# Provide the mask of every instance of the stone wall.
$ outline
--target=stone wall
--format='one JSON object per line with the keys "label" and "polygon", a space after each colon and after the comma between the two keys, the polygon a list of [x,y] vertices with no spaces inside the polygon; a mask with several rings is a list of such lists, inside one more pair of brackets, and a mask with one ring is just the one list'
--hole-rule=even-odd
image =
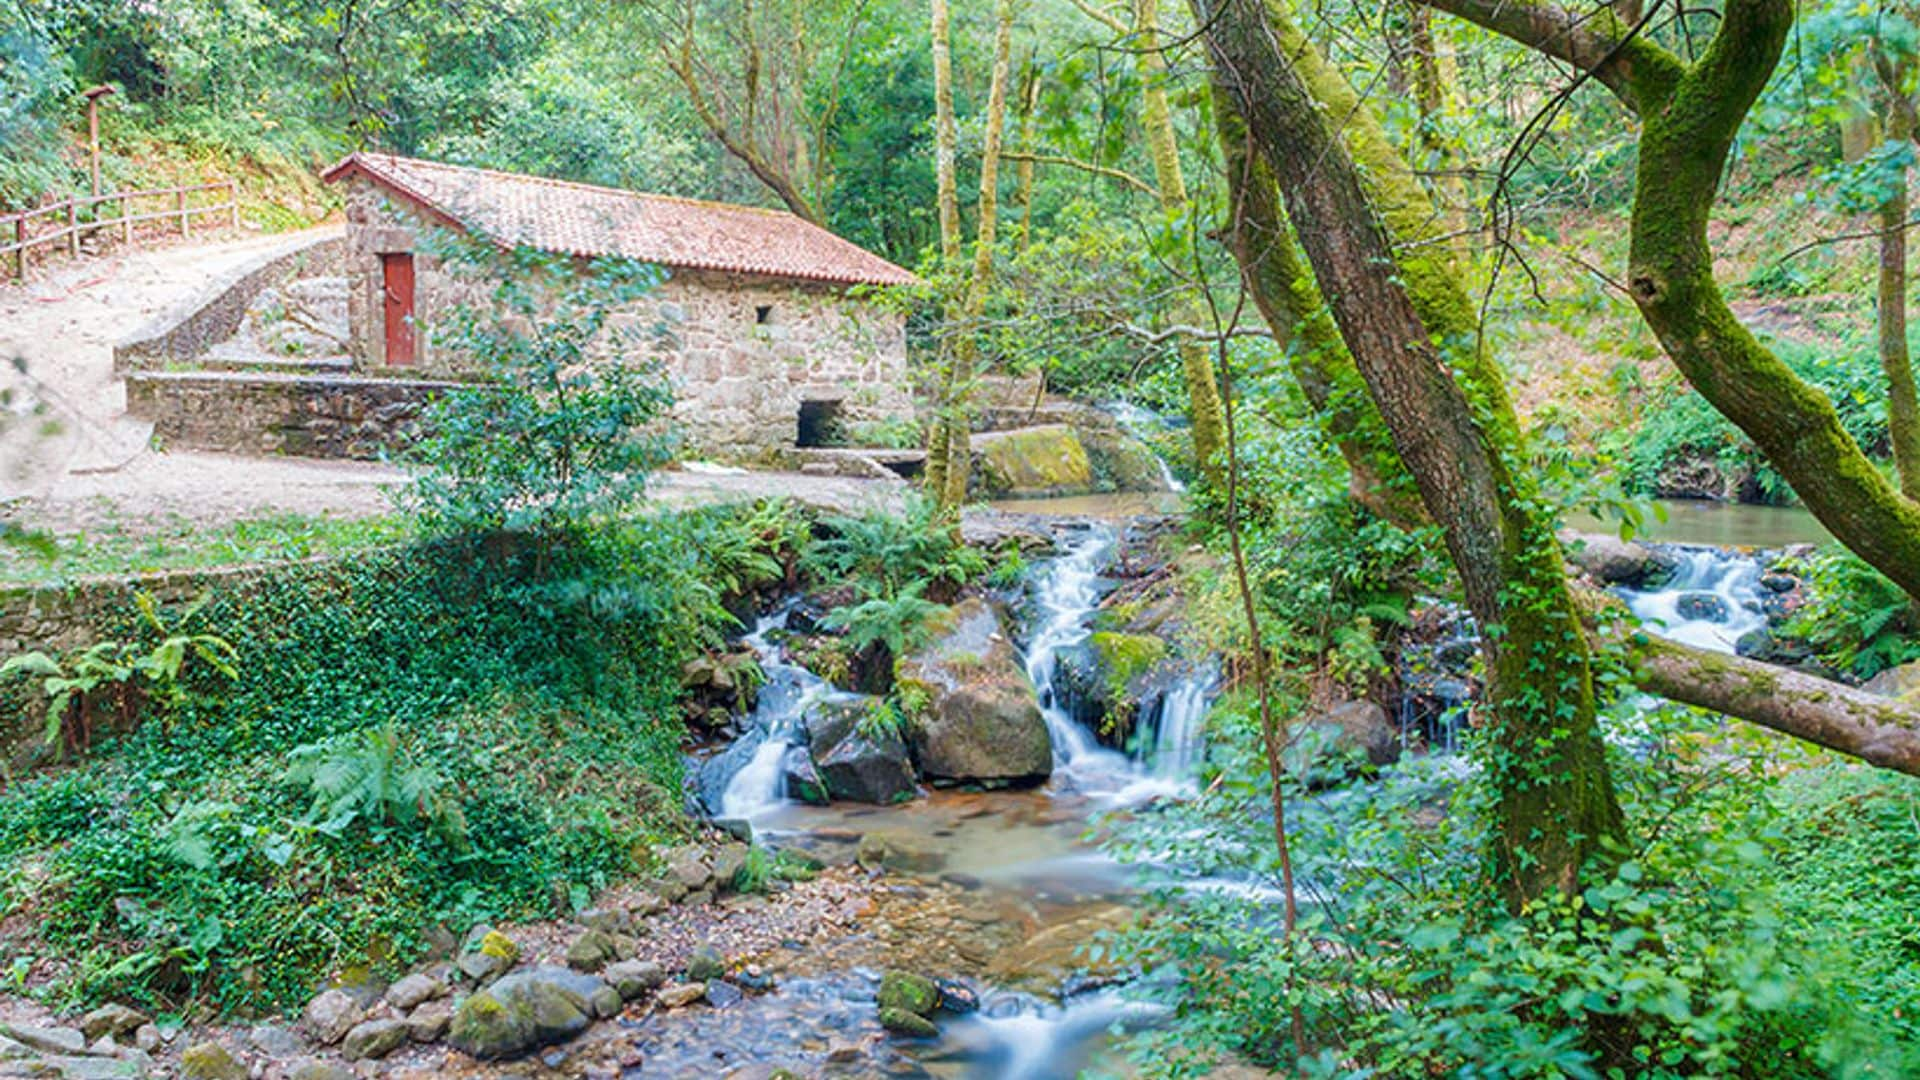
{"label": "stone wall", "polygon": [[202,371],[196,372],[133,372],[126,377],[127,412],[155,423],[154,436],[163,447],[255,454],[279,453],[308,456],[370,459],[407,442],[423,404],[452,384],[439,381],[355,378],[335,376]]}
{"label": "stone wall", "polygon": [[197,293],[177,303],[114,347],[114,371],[118,374],[133,370],[156,369],[198,357],[212,346],[233,336],[242,322],[250,304],[267,288],[279,286],[295,278],[340,273],[346,251],[345,235],[340,230],[303,236],[221,275]]}
{"label": "stone wall", "polygon": [[[670,269],[668,280],[656,292],[611,321],[624,330],[639,331],[640,350],[662,358],[676,392],[675,416],[694,451],[757,458],[797,443],[802,402],[818,402],[844,425],[913,418],[914,409],[907,369],[904,315],[851,295],[844,287],[759,276]],[[414,251],[417,367],[399,370],[445,376],[458,374],[465,364],[433,340],[433,324],[453,304],[471,301],[478,290],[472,283],[457,281],[416,248],[415,226],[407,207],[393,204],[385,190],[362,178],[351,181],[347,202],[349,306],[354,363],[363,374],[396,371],[385,365],[381,254]]]}

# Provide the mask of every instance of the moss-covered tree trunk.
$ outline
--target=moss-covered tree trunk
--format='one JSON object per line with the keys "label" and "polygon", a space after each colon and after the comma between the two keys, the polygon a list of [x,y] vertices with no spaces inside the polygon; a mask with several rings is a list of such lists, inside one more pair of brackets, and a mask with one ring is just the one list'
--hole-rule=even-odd
{"label": "moss-covered tree trunk", "polygon": [[[1888,392],[1888,422],[1890,441],[1902,492],[1910,499],[1920,500],[1920,393],[1916,389],[1907,337],[1907,216],[1909,211],[1908,174],[1903,163],[1893,168],[1893,191],[1879,209],[1880,236],[1877,292],[1879,352]],[[1886,99],[1886,134],[1889,141],[1903,144],[1916,138],[1920,126],[1908,85],[1912,77],[1912,64],[1892,59],[1876,46],[1873,61]]]}
{"label": "moss-covered tree trunk", "polygon": [[1244,118],[1276,180],[1333,317],[1431,517],[1442,526],[1470,608],[1481,625],[1490,686],[1482,745],[1495,799],[1490,871],[1510,903],[1579,886],[1589,861],[1606,853],[1622,831],[1622,817],[1610,780],[1597,724],[1588,639],[1568,586],[1548,507],[1535,492],[1517,422],[1496,364],[1478,350],[1472,306],[1440,245],[1412,243],[1435,220],[1432,205],[1343,78],[1323,61],[1282,11],[1259,0],[1193,0],[1219,86]]}
{"label": "moss-covered tree trunk", "polygon": [[[943,267],[951,269],[960,263],[961,231],[957,191],[957,128],[954,112],[950,42],[950,16],[946,0],[931,0],[930,32],[934,82],[936,202]],[[950,407],[952,350],[949,339],[943,334],[937,347],[938,362],[929,389],[934,412],[928,426],[928,443],[923,479],[925,490],[937,501],[944,497],[949,456],[947,415]]]}

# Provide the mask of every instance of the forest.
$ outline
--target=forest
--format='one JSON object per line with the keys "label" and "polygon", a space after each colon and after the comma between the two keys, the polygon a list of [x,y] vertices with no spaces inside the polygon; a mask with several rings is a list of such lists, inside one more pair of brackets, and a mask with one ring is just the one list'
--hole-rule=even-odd
{"label": "forest", "polygon": [[[0,1076],[345,1077],[1905,1077],[1920,1073],[1920,424],[1907,252],[1920,124],[1920,5],[1877,0],[0,0],[0,646]],[[138,227],[114,191],[185,191]]]}

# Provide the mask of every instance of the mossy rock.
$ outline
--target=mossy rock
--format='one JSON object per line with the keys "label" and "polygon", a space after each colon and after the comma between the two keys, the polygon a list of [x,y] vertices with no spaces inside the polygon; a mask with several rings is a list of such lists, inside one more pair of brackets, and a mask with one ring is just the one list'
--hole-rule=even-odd
{"label": "mossy rock", "polygon": [[1141,677],[1149,673],[1166,659],[1168,651],[1166,642],[1158,637],[1117,632],[1095,632],[1088,641],[1098,657],[1109,695],[1116,701],[1130,698],[1130,687]]}
{"label": "mossy rock", "polygon": [[932,1014],[939,1006],[940,992],[937,984],[930,978],[893,968],[884,973],[877,997],[878,1004],[882,1009],[897,1008],[924,1017]]}
{"label": "mossy rock", "polygon": [[497,931],[489,931],[482,939],[478,951],[487,956],[503,961],[509,967],[518,961],[520,954],[519,946],[512,939]]}
{"label": "mossy rock", "polygon": [[985,495],[1059,495],[1088,493],[1095,489],[1095,480],[1088,453],[1075,430],[1066,424],[1052,424],[1010,431],[975,434],[970,442],[974,460],[973,488]]}
{"label": "mossy rock", "polygon": [[921,1038],[931,1038],[938,1036],[938,1028],[929,1020],[910,1011],[891,1007],[881,1007],[878,1013],[879,1020],[883,1027],[896,1034]]}
{"label": "mossy rock", "polygon": [[224,1046],[211,1042],[204,1042],[188,1048],[180,1055],[180,1073],[187,1080],[247,1080],[249,1073],[247,1068],[238,1062]]}

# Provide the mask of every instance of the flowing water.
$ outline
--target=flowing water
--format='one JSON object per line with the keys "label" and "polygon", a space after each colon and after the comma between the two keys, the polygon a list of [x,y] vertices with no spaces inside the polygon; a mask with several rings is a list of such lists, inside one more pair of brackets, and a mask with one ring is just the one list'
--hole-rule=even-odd
{"label": "flowing water", "polygon": [[[841,803],[815,808],[787,799],[782,789],[783,760],[802,740],[802,718],[809,705],[837,692],[812,673],[786,662],[770,637],[786,623],[786,608],[761,618],[748,638],[767,677],[747,735],[727,754],[736,755],[719,799],[721,816],[747,818],[766,842],[820,852],[877,828],[940,852],[942,882],[962,882],[980,905],[1001,904],[1033,933],[1028,945],[1095,912],[1127,906],[1141,884],[1139,867],[1123,867],[1082,835],[1101,813],[1195,792],[1194,772],[1202,757],[1204,719],[1217,678],[1210,670],[1182,676],[1146,708],[1132,755],[1105,745],[1065,709],[1057,684],[1060,657],[1086,642],[1105,586],[1101,575],[1119,540],[1114,527],[1096,523],[1070,531],[1059,555],[1037,569],[1025,660],[1052,740],[1055,766],[1049,784],[1038,790],[978,792],[934,791],[908,804],[884,808]],[[887,1074],[961,1079],[1070,1077],[1100,1058],[1114,1024],[1150,1023],[1158,1013],[1110,988],[1050,999],[996,985],[989,977],[979,1012],[944,1021],[938,1040],[887,1043]],[[802,1066],[794,1047],[873,1030],[874,973],[854,968],[826,977],[788,978],[774,991],[727,1010],[678,1018],[651,1034],[649,1062],[694,1068],[721,1038],[759,1064]],[[1161,881],[1195,889],[1247,889],[1252,883],[1188,876],[1171,866],[1157,868]]]}
{"label": "flowing water", "polygon": [[1652,632],[1684,644],[1730,655],[1743,635],[1766,627],[1760,581],[1762,569],[1757,558],[1740,552],[1707,547],[1673,549],[1680,561],[1671,579],[1661,588],[1647,591],[1621,590],[1628,607]]}
{"label": "flowing water", "polygon": [[[1659,500],[1656,505],[1666,513],[1666,521],[1648,519],[1637,539],[1648,542],[1711,546],[1776,548],[1794,544],[1820,544],[1832,541],[1829,532],[1804,508],[1767,506],[1694,500]],[[1567,526],[1580,532],[1610,534],[1617,532],[1618,520],[1580,513],[1568,515]]]}

